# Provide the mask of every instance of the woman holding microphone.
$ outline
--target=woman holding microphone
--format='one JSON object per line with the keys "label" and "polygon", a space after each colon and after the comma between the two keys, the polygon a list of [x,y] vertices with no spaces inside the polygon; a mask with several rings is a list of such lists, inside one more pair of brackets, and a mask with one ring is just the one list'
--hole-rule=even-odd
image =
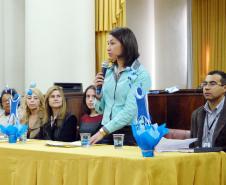
{"label": "woman holding microphone", "polygon": [[102,85],[102,90],[100,94],[96,96],[95,107],[96,111],[103,115],[102,126],[96,134],[91,137],[91,144],[97,143],[109,144],[113,144],[113,139],[112,134],[116,133],[125,134],[124,139],[124,145],[136,145],[135,141],[133,137],[130,125],[133,119],[135,119],[137,114],[137,108],[135,96],[137,88],[140,87],[144,90],[148,91],[150,87],[150,78],[148,73],[140,63],[138,60],[139,55],[137,41],[132,31],[128,28],[116,28],[110,32],[107,43],[108,43],[107,51],[110,59],[113,63],[112,67],[108,67],[105,76],[100,71],[96,76],[95,81],[95,85],[97,89]]}

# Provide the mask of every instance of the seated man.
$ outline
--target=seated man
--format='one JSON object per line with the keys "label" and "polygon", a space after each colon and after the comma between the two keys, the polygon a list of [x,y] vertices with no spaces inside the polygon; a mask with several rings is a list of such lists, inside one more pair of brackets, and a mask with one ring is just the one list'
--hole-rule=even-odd
{"label": "seated man", "polygon": [[191,138],[198,138],[198,142],[194,143],[194,147],[226,147],[226,102],[225,98],[226,86],[226,73],[222,71],[212,71],[208,73],[205,79],[206,80],[202,82],[201,86],[203,89],[203,95],[207,101],[205,105],[197,109],[192,113],[191,130]]}

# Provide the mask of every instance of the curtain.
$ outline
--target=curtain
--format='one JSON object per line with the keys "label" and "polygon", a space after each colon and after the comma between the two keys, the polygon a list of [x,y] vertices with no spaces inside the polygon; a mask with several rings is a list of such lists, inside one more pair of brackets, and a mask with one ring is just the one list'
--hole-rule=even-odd
{"label": "curtain", "polygon": [[192,42],[193,64],[193,87],[197,87],[200,82],[203,81],[207,73],[212,70],[219,70],[226,71],[226,0],[192,0]]}
{"label": "curtain", "polygon": [[108,57],[106,50],[107,44],[107,39],[109,31],[116,27],[121,27],[126,26],[126,0],[95,0],[95,21],[96,41],[96,70],[100,72],[102,61],[106,60]]}

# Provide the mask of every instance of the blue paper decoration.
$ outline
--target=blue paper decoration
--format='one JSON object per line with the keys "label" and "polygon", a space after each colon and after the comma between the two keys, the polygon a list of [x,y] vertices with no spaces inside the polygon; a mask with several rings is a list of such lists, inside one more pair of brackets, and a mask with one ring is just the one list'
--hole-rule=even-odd
{"label": "blue paper decoration", "polygon": [[29,96],[32,96],[33,93],[32,88],[35,88],[36,86],[36,82],[31,82],[29,86],[29,89],[26,90],[26,94]]}
{"label": "blue paper decoration", "polygon": [[32,96],[33,92],[32,93],[32,89],[28,89],[26,92],[26,93],[28,96]]}
{"label": "blue paper decoration", "polygon": [[158,126],[158,124],[152,124],[148,109],[147,97],[146,92],[145,92],[139,87],[135,96],[138,110],[138,114],[137,118],[132,124],[132,129],[133,135],[139,147],[141,148],[142,154],[145,157],[153,157],[154,148],[158,143],[164,135],[168,133],[168,129],[165,126],[165,124]]}
{"label": "blue paper decoration", "polygon": [[19,103],[20,97],[21,96],[17,94],[12,98],[10,100],[10,114],[9,121],[7,126],[2,126],[4,125],[0,124],[0,130],[2,133],[7,135],[9,139],[9,143],[16,143],[17,139],[18,138],[26,132],[28,127],[26,124],[20,124],[18,117],[17,111]]}
{"label": "blue paper decoration", "polygon": [[34,81],[30,83],[30,88],[35,88],[36,86],[36,81],[35,83]]}

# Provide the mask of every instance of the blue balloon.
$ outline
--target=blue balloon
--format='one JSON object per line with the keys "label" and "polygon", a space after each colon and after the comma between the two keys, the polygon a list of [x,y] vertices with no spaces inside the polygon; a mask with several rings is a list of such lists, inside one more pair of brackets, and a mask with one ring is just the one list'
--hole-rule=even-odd
{"label": "blue balloon", "polygon": [[36,86],[36,82],[31,82],[30,84],[30,88],[35,88]]}
{"label": "blue balloon", "polygon": [[30,96],[33,94],[32,89],[28,89],[26,93],[29,97]]}

